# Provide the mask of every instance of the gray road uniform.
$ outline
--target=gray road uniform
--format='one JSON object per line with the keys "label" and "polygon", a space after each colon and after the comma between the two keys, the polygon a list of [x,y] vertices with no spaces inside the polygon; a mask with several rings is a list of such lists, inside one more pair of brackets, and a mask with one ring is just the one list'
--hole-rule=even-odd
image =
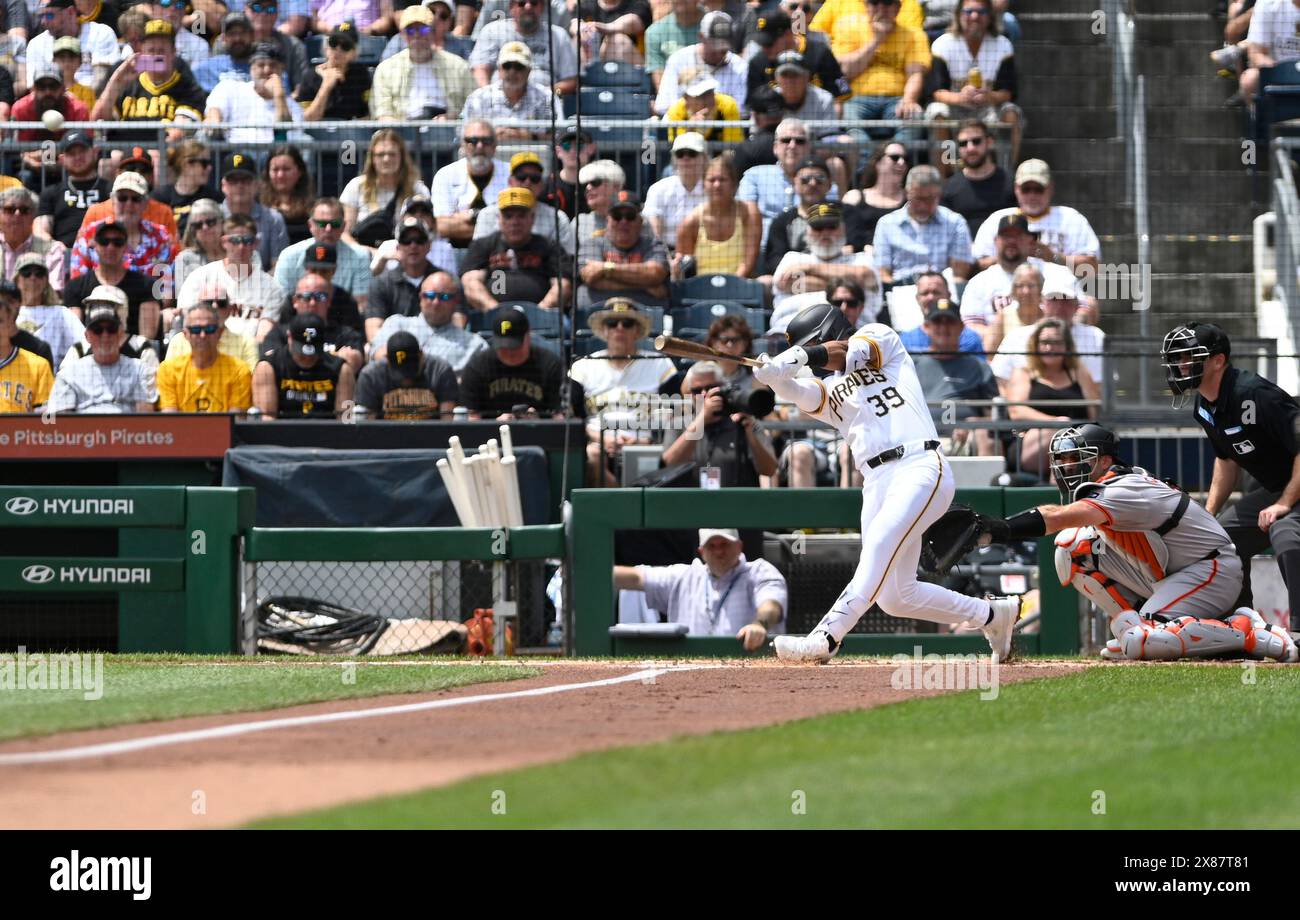
{"label": "gray road uniform", "polygon": [[1062,584],[1072,586],[1110,616],[1116,641],[1111,643],[1112,658],[1151,659],[1258,653],[1259,657],[1284,658],[1294,646],[1269,630],[1263,620],[1251,611],[1233,611],[1242,583],[1242,564],[1225,529],[1201,506],[1184,493],[1150,476],[1145,470],[1115,464],[1098,482],[1083,483],[1075,492],[1075,498],[1102,511],[1107,521],[1095,527],[1067,528],[1056,535],[1056,571]]}

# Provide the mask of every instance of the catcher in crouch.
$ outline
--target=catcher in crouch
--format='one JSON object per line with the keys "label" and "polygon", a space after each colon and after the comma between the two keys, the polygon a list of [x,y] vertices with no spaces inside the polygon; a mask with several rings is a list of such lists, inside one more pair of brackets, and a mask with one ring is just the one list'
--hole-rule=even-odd
{"label": "catcher in crouch", "polygon": [[1086,424],[1057,431],[1050,445],[1051,468],[1064,504],[1039,506],[1006,519],[981,519],[981,529],[997,542],[1034,538],[1056,532],[1056,571],[1062,585],[1070,585],[1110,616],[1114,638],[1103,655],[1110,658],[1159,659],[1237,655],[1296,662],[1298,648],[1285,629],[1268,626],[1256,611],[1244,607],[1228,614],[1240,591],[1243,568],[1228,535],[1215,519],[1186,493],[1120,462],[1118,436],[1097,424]]}

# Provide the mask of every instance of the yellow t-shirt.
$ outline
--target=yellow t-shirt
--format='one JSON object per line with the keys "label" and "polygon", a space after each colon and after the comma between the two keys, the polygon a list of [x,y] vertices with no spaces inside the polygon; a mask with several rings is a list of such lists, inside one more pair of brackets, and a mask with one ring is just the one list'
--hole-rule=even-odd
{"label": "yellow t-shirt", "polygon": [[[218,346],[219,353],[239,360],[247,366],[251,372],[260,359],[259,345],[252,338],[232,331],[228,326],[224,330]],[[191,349],[188,339],[181,333],[170,339],[164,360],[181,359],[188,361]]]}
{"label": "yellow t-shirt", "polygon": [[[851,81],[853,96],[902,96],[907,77],[905,67],[916,62],[928,69],[931,63],[930,44],[921,28],[922,16],[916,0],[910,0],[910,6],[916,9],[913,17],[909,8],[909,0],[904,0],[895,28],[877,50],[871,62],[864,71]],[[839,60],[871,42],[872,30],[869,8],[863,0],[828,0],[809,25],[809,29],[824,33],[829,37],[832,53]]]}
{"label": "yellow t-shirt", "polygon": [[[702,134],[707,141],[735,144],[743,143],[746,138],[744,129],[740,127],[700,129],[697,132]],[[734,98],[721,92],[715,92],[717,114],[709,120],[727,121],[741,121],[739,106]],[[685,98],[683,96],[670,106],[664,117],[666,121],[688,121]],[[674,140],[678,134],[693,129],[671,128],[668,132],[669,141]]]}
{"label": "yellow t-shirt", "polygon": [[93,89],[79,82],[75,82],[66,90],[72,95],[86,105],[88,111],[94,107],[96,100],[96,95]]}
{"label": "yellow t-shirt", "polygon": [[48,401],[54,381],[54,375],[48,362],[33,353],[14,346],[10,356],[0,360],[0,413],[10,414],[31,412]]}
{"label": "yellow t-shirt", "polygon": [[195,368],[189,356],[169,358],[160,364],[157,375],[160,408],[189,412],[227,412],[247,410],[252,405],[251,372],[243,362],[224,354],[218,354],[216,361],[210,366],[201,370]]}

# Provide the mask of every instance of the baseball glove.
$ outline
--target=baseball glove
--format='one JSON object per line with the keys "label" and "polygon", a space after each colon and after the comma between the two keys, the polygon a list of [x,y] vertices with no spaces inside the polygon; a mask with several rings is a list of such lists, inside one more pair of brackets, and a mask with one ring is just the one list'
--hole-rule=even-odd
{"label": "baseball glove", "polygon": [[957,561],[975,548],[983,531],[981,516],[966,505],[955,504],[923,534],[920,564],[920,574],[924,577],[937,580],[946,577]]}

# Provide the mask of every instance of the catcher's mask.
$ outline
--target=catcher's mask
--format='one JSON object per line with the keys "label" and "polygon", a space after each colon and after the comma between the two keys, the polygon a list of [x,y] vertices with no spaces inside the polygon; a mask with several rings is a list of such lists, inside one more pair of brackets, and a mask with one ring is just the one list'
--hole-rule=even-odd
{"label": "catcher's mask", "polygon": [[1169,387],[1173,392],[1173,408],[1184,408],[1203,380],[1205,362],[1214,354],[1230,355],[1230,343],[1222,329],[1213,324],[1191,323],[1176,328],[1166,335],[1162,344],[1161,359]]}
{"label": "catcher's mask", "polygon": [[828,303],[822,303],[807,307],[794,317],[787,326],[786,337],[790,346],[804,346],[815,345],[849,338],[856,329],[844,316],[839,307]]}
{"label": "catcher's mask", "polygon": [[1071,503],[1078,486],[1093,480],[1096,473],[1098,458],[1103,455],[1118,459],[1119,438],[1104,427],[1093,424],[1085,424],[1060,430],[1053,436],[1050,447],[1052,473],[1059,490],[1063,504]]}

